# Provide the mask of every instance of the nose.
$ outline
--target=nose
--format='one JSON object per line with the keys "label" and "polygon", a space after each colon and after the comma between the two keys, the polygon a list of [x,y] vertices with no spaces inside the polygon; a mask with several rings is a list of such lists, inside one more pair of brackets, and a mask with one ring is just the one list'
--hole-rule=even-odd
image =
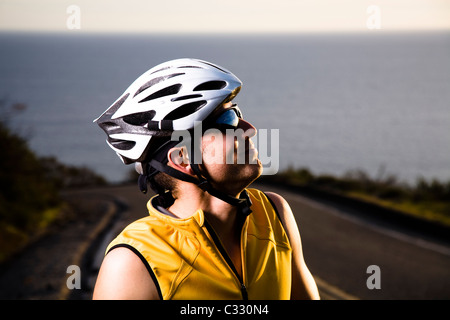
{"label": "nose", "polygon": [[257,134],[257,129],[250,123],[243,119],[239,119],[239,122],[238,127],[244,130],[246,137],[251,138]]}

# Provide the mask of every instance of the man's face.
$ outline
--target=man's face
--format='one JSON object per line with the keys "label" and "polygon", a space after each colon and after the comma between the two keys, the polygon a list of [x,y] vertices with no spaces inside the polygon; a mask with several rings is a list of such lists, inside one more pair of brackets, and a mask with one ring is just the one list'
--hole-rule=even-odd
{"label": "man's face", "polygon": [[[202,167],[212,184],[217,188],[226,192],[231,193],[239,192],[262,174],[262,166],[258,156],[258,152],[250,138],[257,134],[255,127],[243,119],[240,118],[236,130],[230,129],[220,131],[216,129],[206,130],[202,138],[202,159],[203,163]],[[224,110],[230,109],[232,103],[228,103],[223,106]]]}

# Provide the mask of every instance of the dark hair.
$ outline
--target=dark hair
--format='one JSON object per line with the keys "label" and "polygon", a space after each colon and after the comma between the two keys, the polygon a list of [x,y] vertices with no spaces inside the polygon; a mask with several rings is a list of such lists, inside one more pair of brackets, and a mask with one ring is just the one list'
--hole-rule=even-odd
{"label": "dark hair", "polygon": [[[171,137],[158,137],[153,139],[153,142],[149,148],[148,156],[146,160],[147,164],[153,159],[163,164],[168,165],[168,151],[172,148],[176,146],[182,146],[186,147],[183,141],[175,141],[171,140]],[[176,198],[177,188],[177,179],[163,172],[159,172],[153,175],[152,173],[157,170],[154,168],[149,166],[148,174],[153,177],[149,179],[152,188],[156,193],[161,194],[169,190],[173,197]],[[191,136],[193,135],[193,132],[190,132]]]}
{"label": "dark hair", "polygon": [[157,161],[167,165],[168,161],[167,154],[170,148],[174,147],[177,143],[176,141],[171,141],[169,137],[157,137],[153,142],[148,153],[149,154],[148,158],[145,162],[147,163],[148,167],[148,175],[152,176],[149,181],[151,187],[156,193],[161,194],[165,193],[166,191],[170,191],[173,196],[176,192],[176,188],[177,184],[176,179],[163,172],[158,172],[155,174],[156,169],[149,166],[148,163],[153,159],[157,160]]}
{"label": "dark hair", "polygon": [[158,172],[153,178],[153,183],[154,183],[157,190],[162,190],[169,191],[171,192],[173,197],[175,198],[176,197],[177,187],[177,183],[176,179],[162,172]]}

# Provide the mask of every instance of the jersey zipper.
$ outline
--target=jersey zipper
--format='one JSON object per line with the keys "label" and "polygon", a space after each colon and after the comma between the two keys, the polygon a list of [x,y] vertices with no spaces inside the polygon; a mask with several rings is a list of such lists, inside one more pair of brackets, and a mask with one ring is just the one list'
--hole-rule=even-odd
{"label": "jersey zipper", "polygon": [[[239,274],[231,259],[226,251],[219,238],[212,226],[208,223],[205,218],[204,224],[206,228],[218,250],[236,277],[240,285],[240,289],[243,300],[248,300],[248,294],[247,289],[245,285],[244,280]],[[244,275],[244,261],[243,257],[244,257],[242,245],[242,233],[240,238],[241,245],[242,275]]]}

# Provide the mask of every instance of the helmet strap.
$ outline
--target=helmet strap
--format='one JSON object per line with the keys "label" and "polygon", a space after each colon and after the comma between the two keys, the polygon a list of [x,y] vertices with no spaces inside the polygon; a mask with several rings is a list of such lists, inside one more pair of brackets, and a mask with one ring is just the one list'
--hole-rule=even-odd
{"label": "helmet strap", "polygon": [[[213,196],[231,205],[236,206],[239,212],[246,216],[250,214],[251,210],[250,208],[252,204],[250,198],[245,190],[241,193],[240,197],[236,198],[214,188],[208,180],[202,173],[198,164],[193,161],[195,153],[195,148],[200,146],[200,143],[191,143],[191,148],[188,148],[188,157],[190,165],[196,176],[196,177],[190,175],[177,170],[164,163],[163,158],[154,157],[149,163],[143,165],[143,171],[138,181],[140,190],[145,193],[147,192],[147,186],[149,183],[151,187],[157,194],[169,199],[164,199],[166,203],[173,203],[173,198],[170,192],[167,192],[157,185],[154,181],[153,176],[159,172],[163,172],[176,179],[195,184],[199,188]],[[161,146],[158,150],[162,149],[165,146]],[[169,145],[170,141],[165,144]],[[170,200],[168,197],[170,194]]]}
{"label": "helmet strap", "polygon": [[[177,179],[197,185],[201,189],[206,192],[215,197],[234,206],[236,206],[239,212],[246,216],[252,212],[250,208],[252,204],[250,199],[246,191],[242,192],[240,198],[236,198],[231,196],[216,189],[212,186],[208,180],[201,175],[200,170],[198,164],[190,164],[196,174],[197,178],[177,170],[158,161],[154,159],[150,161],[149,165],[157,170],[157,172],[163,172]],[[157,190],[159,195],[164,195],[168,193],[163,190]],[[153,181],[150,178],[149,181]],[[144,183],[143,181],[139,183]]]}

